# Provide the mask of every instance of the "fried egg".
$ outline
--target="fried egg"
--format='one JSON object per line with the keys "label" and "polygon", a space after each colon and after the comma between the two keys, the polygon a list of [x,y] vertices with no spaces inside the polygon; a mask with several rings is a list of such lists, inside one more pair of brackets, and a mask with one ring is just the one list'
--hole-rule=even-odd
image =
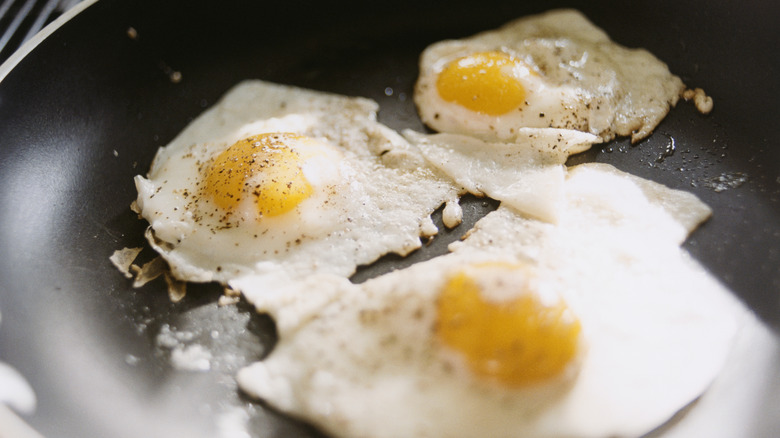
{"label": "fried egg", "polygon": [[459,189],[428,167],[419,152],[395,132],[376,121],[377,103],[366,99],[340,96],[259,81],[247,81],[236,86],[216,105],[196,119],[168,145],[160,149],[146,177],[136,176],[137,205],[141,215],[150,222],[148,239],[168,262],[174,275],[181,280],[227,282],[246,275],[282,275],[297,277],[323,271],[348,277],[357,267],[390,252],[404,255],[421,246],[420,235],[429,236],[437,232],[429,215],[444,202],[456,203]]}
{"label": "fried egg", "polygon": [[420,149],[426,160],[471,193],[480,196],[486,195],[511,206],[523,214],[549,222],[557,221],[563,194],[563,184],[566,170],[564,165],[569,155],[587,150],[593,144],[602,141],[597,136],[579,131],[547,128],[520,128],[513,143],[489,142],[474,137],[447,133],[427,135],[408,130],[403,134]]}
{"label": "fried egg", "polygon": [[[267,297],[256,303],[261,311],[269,312],[277,322],[279,342],[268,358],[239,371],[238,383],[245,392],[337,436],[384,437],[409,436],[492,436],[577,437],[640,436],[659,426],[704,392],[723,364],[737,327],[738,302],[679,247],[680,240],[710,213],[708,208],[693,196],[626,175],[606,165],[583,165],[572,170],[565,182],[565,213],[558,225],[535,220],[504,206],[482,218],[464,240],[451,245],[452,253],[357,284],[335,275],[315,275],[291,286],[310,291],[305,299],[293,293]],[[635,197],[625,205],[615,201],[623,196]]]}
{"label": "fried egg", "polygon": [[492,141],[512,141],[520,127],[548,127],[574,129],[599,135],[605,142],[617,136],[630,136],[634,143],[649,135],[677,102],[685,87],[680,78],[670,73],[668,66],[644,49],[630,49],[617,44],[576,10],[555,10],[518,19],[499,28],[462,39],[437,42],[426,48],[420,58],[420,74],[415,87],[414,99],[423,122],[436,131],[473,135]]}

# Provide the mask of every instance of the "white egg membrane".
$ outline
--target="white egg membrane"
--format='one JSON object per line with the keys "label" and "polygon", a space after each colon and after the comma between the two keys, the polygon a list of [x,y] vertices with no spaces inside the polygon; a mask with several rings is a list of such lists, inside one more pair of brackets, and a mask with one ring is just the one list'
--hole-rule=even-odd
{"label": "white egg membrane", "polygon": [[[256,303],[259,310],[269,312],[278,323],[279,342],[269,357],[242,370],[237,377],[241,389],[281,410],[339,436],[382,437],[495,436],[580,437],[639,436],[659,426],[702,393],[717,374],[727,354],[741,308],[730,294],[678,246],[687,233],[711,213],[695,196],[635,178],[606,165],[581,165],[571,170],[565,182],[565,205],[558,225],[527,218],[505,205],[480,220],[464,241],[451,244],[453,253],[355,285],[338,276],[312,276],[297,286],[307,291],[306,296],[290,294]],[[586,347],[578,376],[569,387],[510,389],[472,377],[433,336],[436,296],[448,270],[459,264],[487,260],[519,260],[532,266],[545,286],[558,291],[580,319]]]}
{"label": "white egg membrane", "polygon": [[[253,283],[253,293],[259,293],[258,283],[299,277],[320,271],[349,277],[358,265],[367,264],[390,251],[404,255],[421,246],[420,234],[431,232],[430,214],[445,201],[456,202],[460,189],[428,167],[419,152],[398,134],[376,121],[377,104],[368,99],[335,95],[259,81],[246,81],[233,88],[214,106],[197,118],[169,144],[159,150],[147,177],[137,176],[138,204],[142,216],[150,222],[149,241],[168,262],[174,276],[187,281],[221,281],[243,290],[243,281]],[[202,177],[198,166],[239,140],[262,132],[291,132],[319,140],[335,148],[340,159],[332,160],[341,178],[330,186],[314,188],[323,196],[304,200],[294,211],[227,229],[220,229],[208,216],[208,199],[193,200],[198,193],[198,182]]]}
{"label": "white egg membrane", "polygon": [[[670,73],[666,64],[644,49],[630,49],[612,42],[607,34],[576,10],[554,10],[542,14],[520,18],[494,30],[486,31],[464,39],[439,41],[426,48],[420,56],[420,75],[416,84],[414,98],[421,118],[428,126],[437,131],[475,135],[490,140],[511,141],[519,127],[548,127],[574,129],[599,135],[606,141],[617,136],[631,136],[633,143],[648,136],[677,102],[685,87],[680,78]],[[438,74],[451,62],[470,53],[501,51],[525,62],[537,75],[522,80],[527,90],[525,104],[516,111],[497,116],[478,113],[442,99],[435,88]]]}
{"label": "white egg membrane", "polygon": [[419,148],[428,162],[446,174],[472,194],[480,196],[486,195],[510,205],[525,215],[553,223],[557,221],[563,195],[563,185],[566,170],[564,164],[570,155],[589,149],[592,144],[602,142],[598,136],[578,131],[548,128],[520,128],[517,133],[515,141],[511,143],[487,142],[474,137],[447,133],[427,135],[408,130],[403,134]]}

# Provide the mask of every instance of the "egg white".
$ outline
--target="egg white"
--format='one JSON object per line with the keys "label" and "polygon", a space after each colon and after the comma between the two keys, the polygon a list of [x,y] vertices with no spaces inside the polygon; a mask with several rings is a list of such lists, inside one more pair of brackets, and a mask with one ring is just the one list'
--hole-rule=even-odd
{"label": "egg white", "polygon": [[[669,230],[681,230],[683,235],[710,213],[696,198],[652,183],[648,185],[608,167],[587,165],[574,170],[566,182],[565,220],[556,225],[525,217],[504,206],[480,220],[464,241],[452,244],[452,253],[356,285],[338,276],[317,275],[286,287],[306,289],[309,295],[282,293],[257,302],[259,310],[270,313],[277,322],[280,342],[269,357],[242,370],[237,377],[240,387],[249,394],[338,436],[383,437],[410,436],[490,436],[579,437],[640,436],[660,425],[701,394],[721,368],[737,326],[738,305],[728,292],[678,246],[681,236]],[[578,375],[570,385],[510,389],[471,375],[434,336],[435,301],[448,273],[463,265],[487,261],[522,262],[533,268],[544,287],[561,295],[581,322],[586,348]],[[613,201],[626,194],[636,198],[625,207]],[[632,222],[643,215],[648,219],[639,225]]]}
{"label": "egg white", "polygon": [[[376,121],[377,103],[366,99],[340,96],[259,81],[246,81],[233,88],[213,107],[202,114],[168,145],[160,149],[147,176],[136,176],[140,214],[150,222],[149,241],[168,262],[174,275],[181,280],[226,282],[247,275],[284,274],[292,278],[324,271],[348,277],[358,265],[370,263],[382,255],[392,252],[404,255],[421,246],[420,234],[432,235],[430,214],[444,202],[456,203],[459,189],[427,167],[420,153],[398,134]],[[278,216],[256,219],[254,212],[243,211],[232,215],[229,223],[220,220],[221,212],[199,189],[204,164],[236,141],[265,132],[290,132],[313,139],[308,146],[294,146],[303,158],[302,170],[315,192],[291,211]]]}
{"label": "egg white", "polygon": [[[646,50],[626,48],[611,41],[607,34],[576,10],[554,10],[542,14],[520,18],[494,30],[483,32],[467,38],[437,42],[426,48],[420,56],[420,74],[415,87],[414,99],[422,120],[436,131],[474,135],[489,140],[512,141],[519,127],[550,127],[580,130],[601,136],[605,142],[617,136],[631,136],[633,143],[650,134],[679,99],[685,87],[680,78],[670,73],[667,66]],[[520,61],[525,68],[508,69],[506,73],[516,78],[526,90],[526,101],[514,111],[498,116],[483,114],[442,99],[436,88],[437,75],[451,62],[469,54],[490,51],[502,52]]]}
{"label": "egg white", "polygon": [[564,164],[570,155],[587,150],[593,144],[602,141],[597,136],[579,131],[547,128],[520,128],[513,143],[489,142],[474,137],[447,133],[427,135],[408,130],[403,133],[419,149],[430,164],[443,172],[471,193],[480,196],[486,195],[514,208],[523,214],[549,222],[557,222],[563,195],[563,186],[566,170]]}

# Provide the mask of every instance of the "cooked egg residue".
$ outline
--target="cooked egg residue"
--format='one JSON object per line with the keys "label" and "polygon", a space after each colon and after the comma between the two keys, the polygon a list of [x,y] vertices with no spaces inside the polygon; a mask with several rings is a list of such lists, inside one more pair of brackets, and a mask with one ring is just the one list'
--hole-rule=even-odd
{"label": "cooked egg residue", "polygon": [[436,131],[472,135],[492,141],[513,139],[518,129],[524,127],[545,127],[574,129],[592,133],[607,141],[617,136],[631,136],[634,143],[647,136],[677,102],[685,87],[680,78],[670,73],[665,64],[644,49],[629,49],[617,44],[579,12],[572,10],[557,10],[537,15],[520,18],[496,29],[458,40],[448,40],[435,43],[426,48],[420,58],[420,74],[415,87],[414,99],[423,122]]}

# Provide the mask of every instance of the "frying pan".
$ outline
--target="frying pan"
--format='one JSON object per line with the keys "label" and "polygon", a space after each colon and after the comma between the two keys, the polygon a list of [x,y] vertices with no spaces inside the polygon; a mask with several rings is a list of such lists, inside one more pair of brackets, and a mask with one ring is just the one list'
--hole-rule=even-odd
{"label": "frying pan", "polygon": [[[680,103],[649,138],[633,146],[623,138],[572,158],[572,162],[600,161],[669,186],[693,192],[714,209],[714,216],[688,239],[684,246],[761,319],[770,346],[775,346],[780,316],[780,164],[778,110],[777,3],[769,2],[636,1],[623,4],[596,1],[512,2],[320,2],[99,0],[73,15],[32,49],[31,44],[3,67],[0,85],[0,358],[24,374],[38,397],[37,411],[23,419],[47,437],[133,437],[320,436],[316,429],[241,395],[232,378],[237,369],[268,354],[275,341],[274,322],[244,305],[218,307],[218,285],[191,285],[183,301],[171,304],[161,279],[136,290],[107,260],[115,249],[143,246],[144,224],[128,208],[135,195],[132,177],[147,170],[156,150],[241,79],[255,78],[378,100],[380,120],[393,128],[424,130],[411,99],[419,52],[435,40],[465,36],[497,26],[513,18],[561,6],[577,7],[623,46],[649,48],[690,86],[702,87],[715,98],[715,111],[703,117],[689,103]],[[466,224],[444,234],[406,260],[390,256],[358,272],[355,282],[445,252],[446,242],[459,238],[473,221],[497,205],[488,199],[465,199]],[[752,424],[752,436],[777,436],[780,431],[779,398],[763,393],[738,420]],[[171,366],[172,350],[190,342],[206,346],[212,354],[208,371],[187,371]],[[737,420],[733,413],[704,415],[694,430],[719,430]],[[780,366],[770,350],[764,375],[775,380]],[[735,390],[755,376],[741,375],[737,366]],[[654,434],[674,431],[670,425]]]}

